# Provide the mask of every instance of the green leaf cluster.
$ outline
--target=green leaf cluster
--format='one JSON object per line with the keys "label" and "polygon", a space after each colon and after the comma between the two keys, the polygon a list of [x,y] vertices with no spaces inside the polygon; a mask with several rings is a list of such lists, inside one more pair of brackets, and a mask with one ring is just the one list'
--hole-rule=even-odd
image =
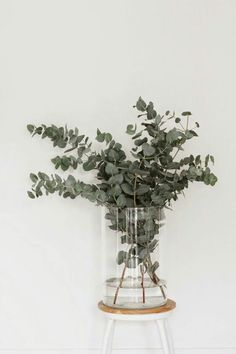
{"label": "green leaf cluster", "polygon": [[[109,211],[105,216],[110,222],[110,228],[119,232],[121,242],[129,245],[128,251],[120,251],[117,257],[117,263],[129,268],[140,266],[148,274],[155,284],[160,283],[156,273],[158,262],[152,263],[150,255],[159,244],[155,237],[163,224],[161,218],[157,216],[156,211],[171,207],[173,202],[185,191],[191,182],[202,182],[206,185],[214,186],[218,179],[211,170],[210,165],[214,164],[214,157],[209,154],[205,157],[189,155],[183,157],[184,146],[186,142],[198,136],[196,129],[200,128],[198,122],[191,123],[192,113],[187,110],[178,115],[168,110],[163,114],[155,110],[153,102],[146,103],[140,96],[134,107],[138,110],[138,124],[128,124],[126,131],[133,141],[133,146],[130,152],[132,158],[128,158],[120,143],[115,141],[110,133],[102,132],[98,129],[95,140],[103,145],[100,150],[94,150],[92,144],[84,134],[80,134],[78,128],[70,129],[63,127],[41,125],[37,126],[30,124],[26,127],[32,136],[38,135],[43,139],[48,139],[52,142],[54,147],[64,150],[62,156],[58,155],[51,160],[55,168],[63,171],[81,169],[86,172],[92,171],[98,182],[89,184],[79,180],[70,173],[66,178],[55,173],[50,176],[43,172],[31,173],[32,188],[28,192],[28,196],[33,199],[41,196],[56,193],[65,198],[75,199],[79,196],[99,205],[106,205]],[[138,217],[138,225],[132,225],[132,221],[127,223],[127,209],[136,207],[141,208],[149,207],[148,214]],[[182,156],[178,158],[180,151]]]}
{"label": "green leaf cluster", "polygon": [[[133,158],[128,159],[122,145],[114,140],[112,134],[97,129],[96,140],[104,146],[100,151],[94,151],[88,137],[80,133],[78,128],[70,129],[63,127],[41,125],[37,126],[30,124],[27,127],[32,136],[39,135],[43,139],[47,138],[52,141],[53,146],[64,150],[63,156],[58,155],[51,160],[55,168],[64,171],[72,169],[76,170],[80,166],[85,171],[94,171],[98,183],[90,185],[74,179],[72,184],[68,185],[68,180],[56,175],[48,176],[42,172],[30,175],[33,185],[28,194],[31,199],[45,194],[51,194],[57,192],[64,197],[76,198],[78,196],[82,196],[100,205],[116,206],[119,208],[155,206],[161,208],[170,207],[187,188],[191,182],[202,182],[207,185],[214,186],[218,179],[211,170],[209,165],[214,163],[214,158],[211,154],[203,158],[199,155],[195,156],[191,155],[177,159],[179,152],[184,150],[184,143],[198,136],[196,129],[200,126],[197,122],[190,124],[193,115],[189,110],[184,111],[178,116],[168,110],[163,114],[157,112],[152,101],[147,103],[140,97],[134,106],[140,113],[137,118],[142,118],[139,131],[136,124],[128,124],[126,133],[132,136],[133,146],[130,152]],[[169,121],[174,123],[170,126]]]}

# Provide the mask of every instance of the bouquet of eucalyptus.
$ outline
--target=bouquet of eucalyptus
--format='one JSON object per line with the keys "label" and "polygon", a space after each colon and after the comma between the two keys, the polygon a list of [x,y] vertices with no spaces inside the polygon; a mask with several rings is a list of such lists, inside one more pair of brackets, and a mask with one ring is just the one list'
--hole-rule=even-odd
{"label": "bouquet of eucalyptus", "polygon": [[[97,204],[106,206],[108,210],[106,217],[110,223],[110,228],[120,232],[120,242],[129,245],[127,252],[121,250],[117,256],[117,264],[125,264],[114,299],[115,304],[123,280],[126,269],[139,266],[142,274],[146,273],[155,284],[159,284],[159,277],[155,274],[159,264],[152,262],[150,255],[158,244],[155,237],[160,231],[162,217],[154,211],[172,207],[172,202],[177,200],[180,194],[184,194],[184,190],[188,188],[190,182],[202,182],[213,187],[218,179],[211,171],[209,164],[214,164],[214,157],[209,154],[205,157],[189,155],[183,157],[184,144],[188,141],[197,137],[198,122],[193,121],[191,112],[185,111],[178,115],[173,112],[167,111],[163,114],[157,112],[152,102],[147,103],[140,97],[134,107],[139,111],[138,118],[139,124],[128,124],[126,133],[132,137],[133,145],[132,150],[127,153],[119,142],[117,142],[109,132],[102,132],[97,128],[96,140],[103,145],[99,151],[94,150],[89,137],[81,134],[78,128],[70,129],[66,126],[58,127],[54,125],[48,126],[44,125],[38,126],[30,124],[27,127],[32,136],[39,135],[42,139],[46,138],[52,140],[53,146],[64,150],[63,154],[52,158],[55,169],[64,171],[76,169],[81,166],[84,171],[94,171],[98,183],[89,184],[77,179],[71,173],[65,178],[57,174],[48,175],[44,172],[33,173],[29,174],[33,184],[28,196],[34,199],[44,194],[48,195],[57,192],[61,197],[74,199],[79,196]],[[126,227],[127,208],[145,208],[151,207],[155,210],[140,220],[134,234],[131,227],[128,231]],[[119,225],[113,208],[119,211]]]}

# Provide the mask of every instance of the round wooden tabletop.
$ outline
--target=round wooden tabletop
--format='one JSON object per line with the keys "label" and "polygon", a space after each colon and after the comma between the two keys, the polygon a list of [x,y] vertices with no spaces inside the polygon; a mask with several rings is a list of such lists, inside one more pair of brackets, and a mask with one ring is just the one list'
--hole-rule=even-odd
{"label": "round wooden tabletop", "polygon": [[176,303],[172,300],[168,299],[166,304],[162,306],[158,307],[150,308],[130,309],[126,308],[116,308],[105,305],[101,300],[98,304],[98,308],[102,311],[107,313],[120,314],[136,315],[145,314],[151,314],[162,313],[167,312],[172,310],[176,307]]}

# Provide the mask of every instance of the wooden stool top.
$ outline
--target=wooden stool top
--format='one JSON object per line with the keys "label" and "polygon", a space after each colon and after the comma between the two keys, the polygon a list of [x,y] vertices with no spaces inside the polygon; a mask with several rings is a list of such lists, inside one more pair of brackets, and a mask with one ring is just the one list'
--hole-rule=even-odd
{"label": "wooden stool top", "polygon": [[108,313],[130,315],[152,314],[162,313],[167,312],[172,310],[176,307],[176,303],[172,300],[168,299],[166,304],[162,306],[158,307],[150,308],[132,309],[122,308],[115,308],[105,305],[101,300],[98,304],[98,308],[102,311]]}

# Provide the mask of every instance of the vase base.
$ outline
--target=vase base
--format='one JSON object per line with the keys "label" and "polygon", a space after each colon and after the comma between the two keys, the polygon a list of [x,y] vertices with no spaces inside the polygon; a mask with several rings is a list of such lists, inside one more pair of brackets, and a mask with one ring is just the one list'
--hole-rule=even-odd
{"label": "vase base", "polygon": [[114,297],[112,297],[108,296],[104,298],[103,303],[108,306],[110,307],[124,309],[138,309],[153,308],[162,306],[166,304],[167,300],[162,297],[163,296],[157,297],[150,297],[146,299],[145,298],[145,302],[143,302],[142,298],[136,298],[132,300],[130,297],[119,297],[119,302],[118,300],[116,304],[114,304]]}
{"label": "vase base", "polygon": [[105,282],[104,287],[104,297],[103,301],[105,305],[115,308],[128,309],[141,309],[159,307],[165,305],[167,301],[166,284],[164,280],[159,280],[159,285],[155,284],[148,278],[144,278],[143,283],[144,287],[142,287],[142,278],[140,277],[135,278],[135,277],[128,276],[122,280],[122,287],[120,287],[120,278],[110,278]]}

